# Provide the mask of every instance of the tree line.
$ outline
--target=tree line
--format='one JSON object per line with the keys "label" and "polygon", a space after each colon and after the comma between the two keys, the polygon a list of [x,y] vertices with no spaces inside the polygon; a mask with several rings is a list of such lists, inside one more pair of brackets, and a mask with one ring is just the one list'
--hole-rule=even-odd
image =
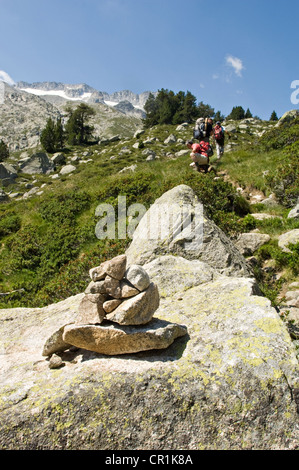
{"label": "tree line", "polygon": [[[145,119],[143,121],[146,128],[161,124],[180,124],[184,122],[191,122],[200,117],[210,117],[217,121],[223,121],[224,119],[241,120],[247,118],[252,118],[253,116],[249,108],[245,111],[242,106],[235,106],[229,115],[225,117],[220,111],[215,112],[215,109],[201,101],[197,105],[195,96],[188,91],[187,92],[179,91],[176,95],[173,91],[165,89],[160,89],[155,97],[151,92],[150,94],[144,108],[146,115]],[[269,120],[274,121],[278,120],[277,114],[274,110]]]}

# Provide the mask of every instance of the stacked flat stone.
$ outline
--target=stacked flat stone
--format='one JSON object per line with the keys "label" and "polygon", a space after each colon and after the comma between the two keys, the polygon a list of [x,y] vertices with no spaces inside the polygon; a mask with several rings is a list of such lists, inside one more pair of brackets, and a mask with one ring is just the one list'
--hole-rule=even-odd
{"label": "stacked flat stone", "polygon": [[120,255],[93,268],[89,272],[91,281],[85,291],[84,296],[80,303],[75,321],[60,328],[48,339],[44,347],[43,355],[47,356],[61,352],[73,346],[103,354],[111,355],[133,353],[153,349],[167,348],[178,337],[186,335],[186,328],[180,325],[168,323],[157,319],[153,320],[153,316],[159,305],[160,299],[157,285],[150,280],[149,276],[143,267],[138,265],[132,265],[127,268],[127,255]]}

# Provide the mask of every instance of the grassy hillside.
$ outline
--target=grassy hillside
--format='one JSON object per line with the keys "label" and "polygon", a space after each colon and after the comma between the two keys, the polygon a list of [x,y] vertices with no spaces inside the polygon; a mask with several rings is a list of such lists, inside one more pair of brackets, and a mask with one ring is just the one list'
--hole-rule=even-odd
{"label": "grassy hillside", "polygon": [[[73,173],[53,179],[50,175],[20,175],[15,184],[4,191],[20,192],[20,196],[0,205],[0,308],[23,306],[43,306],[83,291],[89,278],[88,271],[99,263],[124,251],[131,239],[99,240],[94,233],[98,219],[95,212],[99,204],[108,203],[117,208],[118,196],[126,196],[127,207],[134,203],[142,204],[147,208],[166,191],[182,183],[191,186],[204,204],[209,215],[229,236],[233,237],[256,228],[265,233],[271,233],[272,241],[257,254],[256,275],[265,293],[275,302],[284,281],[290,281],[298,275],[295,259],[299,260],[299,249],[295,247],[292,259],[281,253],[274,238],[290,228],[299,228],[299,222],[287,218],[288,208],[299,194],[296,179],[292,184],[287,198],[280,195],[283,178],[287,177],[288,186],[298,159],[297,144],[292,128],[299,125],[296,120],[292,125],[278,130],[267,123],[257,124],[270,129],[269,133],[260,137],[256,131],[239,129],[231,135],[229,143],[234,150],[226,152],[221,163],[216,165],[218,174],[200,174],[191,170],[189,152],[177,154],[186,149],[185,140],[192,137],[192,125],[177,130],[176,126],[156,126],[139,137],[85,148],[81,147],[67,149],[66,156],[77,167]],[[281,217],[264,221],[256,221],[250,213],[266,209],[260,205],[251,206],[246,196],[246,190],[260,189],[266,194],[276,192],[280,202],[270,210]],[[269,257],[274,260],[274,272],[283,271],[283,275],[277,280],[269,277],[262,268]],[[26,199],[21,197],[27,190],[28,182],[39,188],[40,192]],[[173,133],[178,141],[171,144],[163,143]],[[155,151],[156,160],[146,161],[149,151]],[[285,166],[286,158],[290,160],[287,176],[282,170]],[[136,165],[135,171],[122,169]],[[244,195],[240,194],[237,186],[244,188]]]}

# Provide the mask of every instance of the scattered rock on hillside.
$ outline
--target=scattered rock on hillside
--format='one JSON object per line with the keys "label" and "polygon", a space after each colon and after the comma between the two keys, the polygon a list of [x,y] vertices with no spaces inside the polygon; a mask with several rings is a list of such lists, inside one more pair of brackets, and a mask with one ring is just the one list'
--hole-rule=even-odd
{"label": "scattered rock on hillside", "polygon": [[121,170],[119,172],[120,174],[128,171],[129,172],[135,172],[137,168],[137,165],[135,164],[132,165],[127,167],[125,167]]}
{"label": "scattered rock on hillside", "polygon": [[170,135],[165,139],[164,144],[169,144],[176,143],[177,140],[175,135],[173,134]]}
{"label": "scattered rock on hillside", "polygon": [[280,216],[275,215],[271,215],[267,213],[252,213],[251,216],[257,220],[264,220],[268,219],[281,218]]}
{"label": "scattered rock on hillside", "polygon": [[135,132],[134,137],[134,138],[138,139],[139,137],[145,133],[145,130],[141,129],[139,129]]}
{"label": "scattered rock on hillside", "polygon": [[289,306],[297,308],[299,308],[299,290],[295,290],[293,291],[288,291],[285,295],[285,297],[286,305]]}
{"label": "scattered rock on hillside", "polygon": [[235,245],[242,254],[242,255],[246,256],[250,256],[251,255],[258,249],[263,245],[269,242],[271,238],[268,234],[253,233],[251,232],[249,233],[244,233],[240,234],[235,243]]}
{"label": "scattered rock on hillside", "polygon": [[288,247],[289,244],[295,244],[299,242],[299,229],[295,229],[290,231],[289,231],[279,236],[278,241],[278,246],[285,252],[291,252],[291,251]]}
{"label": "scattered rock on hillside", "polygon": [[71,173],[76,170],[76,167],[73,165],[69,164],[64,166],[63,166],[60,171],[60,175],[67,175]]}
{"label": "scattered rock on hillside", "polygon": [[289,211],[288,218],[299,218],[299,197],[296,205],[290,212]]}
{"label": "scattered rock on hillside", "polygon": [[60,153],[55,153],[51,158],[52,163],[55,165],[61,165],[65,164],[66,160],[66,158],[64,154]]}

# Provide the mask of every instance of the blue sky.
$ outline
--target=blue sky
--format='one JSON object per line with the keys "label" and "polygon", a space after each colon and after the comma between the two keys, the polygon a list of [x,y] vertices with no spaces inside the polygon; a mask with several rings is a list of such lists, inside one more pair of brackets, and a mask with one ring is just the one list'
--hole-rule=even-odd
{"label": "blue sky", "polygon": [[223,2],[200,0],[50,0],[0,0],[0,77],[5,72],[16,82],[21,80],[29,82],[50,81],[69,83],[86,83],[101,91],[112,92],[128,89],[135,93],[146,91],[156,91],[162,88],[175,91],[190,91],[196,98],[227,115],[234,106],[242,106],[263,119],[268,119],[274,109],[280,117],[285,111],[299,107],[291,101],[291,83],[299,78],[298,44],[299,1],[295,0],[276,1],[270,0],[227,0]]}

